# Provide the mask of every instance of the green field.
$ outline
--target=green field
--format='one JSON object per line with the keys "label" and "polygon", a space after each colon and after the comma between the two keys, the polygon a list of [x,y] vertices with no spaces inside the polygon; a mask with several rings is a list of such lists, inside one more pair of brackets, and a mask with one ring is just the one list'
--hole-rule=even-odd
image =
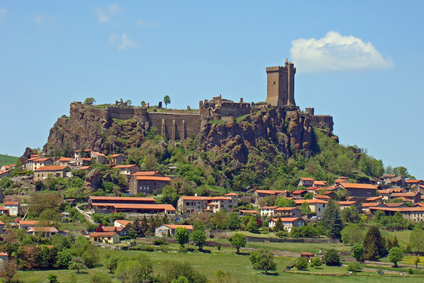
{"label": "green field", "polygon": [[[280,257],[274,257],[277,264],[277,270],[274,274],[266,275],[252,269],[247,251],[243,251],[240,255],[235,254],[233,249],[223,248],[219,251],[215,248],[206,248],[206,252],[202,253],[195,251],[187,253],[176,253],[177,245],[170,245],[172,250],[168,253],[156,252],[128,251],[116,251],[100,249],[99,254],[101,261],[99,266],[93,269],[85,270],[81,274],[68,270],[30,271],[19,271],[16,278],[24,282],[47,282],[47,276],[52,273],[58,276],[59,282],[71,282],[71,274],[73,274],[78,282],[89,282],[90,275],[96,271],[106,273],[109,271],[102,266],[108,256],[118,254],[129,257],[142,253],[147,255],[153,262],[155,274],[159,274],[161,269],[162,262],[166,260],[186,261],[190,262],[195,269],[206,275],[210,282],[215,282],[215,273],[220,269],[230,274],[231,282],[325,282],[329,281],[334,282],[415,282],[424,278],[424,277],[410,276],[402,277],[397,274],[392,274],[378,275],[373,272],[362,272],[355,274],[349,274],[344,267],[332,267],[322,266],[322,268],[310,268],[306,271],[298,271],[294,268],[290,271],[286,273],[286,265],[293,262],[294,258]],[[112,276],[114,282],[119,282],[117,279]]]}
{"label": "green field", "polygon": [[12,164],[14,164],[18,158],[18,157],[11,156],[7,155],[0,154],[0,166]]}

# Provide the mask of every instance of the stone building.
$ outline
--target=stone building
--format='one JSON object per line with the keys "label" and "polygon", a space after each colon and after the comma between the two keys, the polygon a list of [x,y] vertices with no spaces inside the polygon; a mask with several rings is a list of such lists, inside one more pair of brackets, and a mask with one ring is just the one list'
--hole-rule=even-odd
{"label": "stone building", "polygon": [[143,193],[147,195],[156,192],[157,194],[161,194],[164,187],[171,184],[171,180],[169,177],[165,177],[161,172],[157,171],[149,171],[141,172],[136,173],[132,175],[129,184],[129,190],[131,195],[136,195],[140,193]]}
{"label": "stone building", "polygon": [[296,105],[294,98],[294,78],[296,71],[294,64],[286,59],[285,66],[268,67],[266,68],[267,78],[267,97],[266,102],[273,106],[291,107],[295,107]]}
{"label": "stone building", "polygon": [[67,166],[44,166],[34,170],[34,181],[43,180],[50,176],[55,177],[53,178],[60,177],[66,177],[66,172],[70,171],[70,168]]}

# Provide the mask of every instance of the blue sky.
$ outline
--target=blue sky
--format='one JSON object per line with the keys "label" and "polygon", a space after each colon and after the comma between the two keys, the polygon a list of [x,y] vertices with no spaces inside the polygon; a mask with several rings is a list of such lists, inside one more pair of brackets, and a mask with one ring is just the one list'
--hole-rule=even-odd
{"label": "blue sky", "polygon": [[19,156],[24,152],[26,146],[41,147],[46,143],[49,130],[60,115],[69,114],[69,104],[73,101],[82,101],[87,97],[94,97],[98,103],[111,103],[118,99],[131,99],[135,106],[143,100],[155,105],[167,94],[171,96],[171,108],[198,108],[198,101],[218,95],[237,101],[242,97],[248,102],[266,101],[266,66],[283,65],[286,57],[296,65],[295,99],[299,108],[314,107],[316,113],[334,115],[334,133],[339,136],[342,144],[359,146],[375,157],[383,160],[385,166],[404,166],[418,178],[424,178],[423,170],[422,125],[423,117],[424,37],[422,31],[424,24],[424,2],[420,1],[134,1],[117,2],[103,1],[70,1],[65,5],[60,1],[0,1],[0,58],[1,128],[0,153]]}

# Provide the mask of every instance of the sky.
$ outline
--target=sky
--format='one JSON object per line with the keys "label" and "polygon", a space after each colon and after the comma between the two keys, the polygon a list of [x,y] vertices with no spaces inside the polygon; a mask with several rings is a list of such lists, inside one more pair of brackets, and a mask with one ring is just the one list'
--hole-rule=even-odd
{"label": "sky", "polygon": [[283,65],[286,58],[294,63],[297,70],[295,80],[295,101],[300,108],[314,107],[316,114],[333,115],[335,132],[343,145],[356,145],[378,159],[382,159],[385,166],[405,166],[414,177],[424,179],[423,119],[424,87],[422,83],[424,76],[424,1],[160,1],[67,1],[65,6],[62,1],[0,1],[0,104],[1,124],[0,153],[21,156],[27,146],[40,149],[47,141],[49,130],[60,116],[69,114],[69,104],[93,96],[98,104],[111,103],[122,98],[138,106],[142,100],[155,105],[167,94],[171,99],[170,107],[176,109],[197,108],[200,100],[209,99],[220,94],[225,98],[237,101],[243,96],[245,102],[261,102],[266,100],[266,67]]}

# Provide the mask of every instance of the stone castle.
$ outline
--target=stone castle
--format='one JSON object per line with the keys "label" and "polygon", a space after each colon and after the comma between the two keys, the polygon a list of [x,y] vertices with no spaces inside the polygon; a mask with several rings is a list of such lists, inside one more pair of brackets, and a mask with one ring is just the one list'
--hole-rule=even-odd
{"label": "stone castle", "polygon": [[110,122],[114,119],[125,120],[134,119],[148,128],[153,126],[158,129],[158,133],[170,139],[178,140],[184,139],[190,135],[197,136],[209,120],[218,120],[231,121],[235,118],[250,114],[261,109],[273,107],[281,107],[285,109],[286,119],[289,120],[292,115],[296,114],[304,118],[308,117],[312,126],[333,130],[333,120],[332,116],[326,115],[314,115],[314,108],[307,108],[303,112],[296,106],[294,96],[294,78],[296,70],[293,63],[286,61],[284,66],[270,67],[266,68],[267,78],[267,97],[265,103],[250,103],[244,102],[242,97],[239,102],[223,99],[220,95],[209,100],[199,101],[199,114],[192,114],[192,111],[176,110],[170,110],[163,112],[148,111],[147,107],[136,107],[124,105],[113,105],[100,109],[84,105],[80,102],[73,102],[71,105],[71,116],[89,112],[102,119]]}

